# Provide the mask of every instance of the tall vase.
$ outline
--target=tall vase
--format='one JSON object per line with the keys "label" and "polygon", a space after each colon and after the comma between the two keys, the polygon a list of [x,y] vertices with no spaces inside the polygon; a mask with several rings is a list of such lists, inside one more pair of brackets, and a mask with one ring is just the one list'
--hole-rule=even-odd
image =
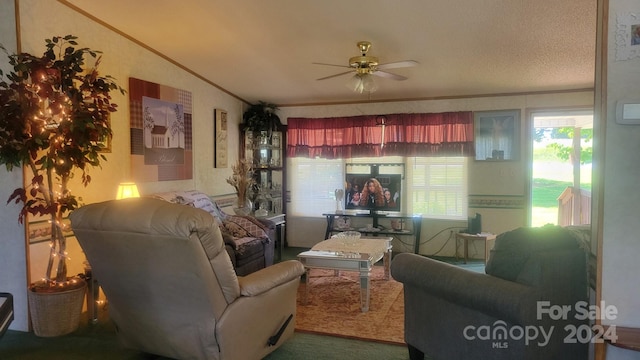
{"label": "tall vase", "polygon": [[244,216],[251,215],[253,209],[253,205],[251,201],[247,198],[241,204],[239,199],[236,199],[236,200],[233,206],[233,210],[236,215],[240,215]]}
{"label": "tall vase", "polygon": [[340,188],[335,190],[336,208],[336,213],[342,213],[343,211],[344,190]]}

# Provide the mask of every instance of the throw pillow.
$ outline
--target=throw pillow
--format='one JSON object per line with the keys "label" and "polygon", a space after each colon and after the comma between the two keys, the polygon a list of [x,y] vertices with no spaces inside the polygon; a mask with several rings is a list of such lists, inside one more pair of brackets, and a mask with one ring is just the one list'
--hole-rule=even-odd
{"label": "throw pillow", "polygon": [[221,210],[213,202],[208,195],[196,190],[188,190],[186,191],[172,191],[168,192],[151,194],[150,196],[174,203],[187,205],[207,211],[215,218],[219,226],[224,217],[221,213]]}
{"label": "throw pillow", "polygon": [[223,220],[222,225],[223,228],[224,226],[225,231],[232,235],[232,237],[236,238],[240,238],[247,237],[250,235],[243,227],[236,223],[237,222],[227,220]]}
{"label": "throw pillow", "polygon": [[228,229],[230,233],[239,235],[235,237],[243,237],[266,238],[268,237],[266,233],[263,229],[262,224],[255,219],[251,217],[246,217],[231,215],[227,215],[225,219],[222,222],[223,226]]}

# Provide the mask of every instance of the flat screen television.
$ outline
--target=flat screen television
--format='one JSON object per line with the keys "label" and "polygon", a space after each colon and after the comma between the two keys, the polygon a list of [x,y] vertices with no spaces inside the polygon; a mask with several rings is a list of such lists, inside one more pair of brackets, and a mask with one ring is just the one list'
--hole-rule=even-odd
{"label": "flat screen television", "polygon": [[345,181],[346,186],[345,191],[345,209],[365,210],[376,211],[393,211],[397,212],[401,211],[401,204],[402,176],[399,174],[363,174],[347,173]]}

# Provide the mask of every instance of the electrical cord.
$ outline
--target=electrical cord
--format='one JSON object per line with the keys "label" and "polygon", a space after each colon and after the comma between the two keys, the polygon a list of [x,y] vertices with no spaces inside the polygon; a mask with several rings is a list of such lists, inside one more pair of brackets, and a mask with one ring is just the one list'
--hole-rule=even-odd
{"label": "electrical cord", "polygon": [[[421,245],[431,241],[435,239],[434,238],[444,232],[444,231],[456,229],[461,230],[466,229],[462,227],[447,227],[449,228],[445,228],[438,232],[428,239],[425,240],[420,242]],[[451,235],[450,236],[451,238]]]}
{"label": "electrical cord", "polygon": [[[432,256],[438,255],[445,247],[453,237],[453,230],[462,230],[466,228],[460,227],[448,227],[441,230],[429,238],[423,241],[420,241],[420,245],[422,245],[432,241],[438,236],[446,231],[451,231],[449,236],[444,243]],[[413,244],[403,240],[397,236],[393,236],[394,240],[396,240],[404,246],[409,247],[413,246]]]}
{"label": "electrical cord", "polygon": [[438,232],[428,239],[424,240],[426,241],[421,241],[421,245],[428,242],[432,241],[439,235],[445,231],[450,230],[450,233],[448,237],[444,243],[435,253],[431,254],[431,256],[437,256],[446,246],[453,237],[454,230],[462,230],[466,228],[460,227],[447,227]]}
{"label": "electrical cord", "polygon": [[[449,236],[443,245],[431,256],[435,256],[439,254],[449,242],[452,239],[453,235],[453,231],[451,231]],[[457,249],[456,250],[457,252]]]}

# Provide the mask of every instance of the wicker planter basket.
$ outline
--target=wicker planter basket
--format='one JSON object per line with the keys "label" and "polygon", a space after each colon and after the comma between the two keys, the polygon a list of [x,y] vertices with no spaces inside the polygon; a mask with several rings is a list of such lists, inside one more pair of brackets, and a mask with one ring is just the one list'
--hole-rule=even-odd
{"label": "wicker planter basket", "polygon": [[68,334],[78,329],[82,310],[83,302],[87,286],[85,281],[81,279],[83,286],[70,290],[58,292],[37,292],[29,289],[28,294],[28,299],[32,324],[35,335],[42,337],[54,337]]}

